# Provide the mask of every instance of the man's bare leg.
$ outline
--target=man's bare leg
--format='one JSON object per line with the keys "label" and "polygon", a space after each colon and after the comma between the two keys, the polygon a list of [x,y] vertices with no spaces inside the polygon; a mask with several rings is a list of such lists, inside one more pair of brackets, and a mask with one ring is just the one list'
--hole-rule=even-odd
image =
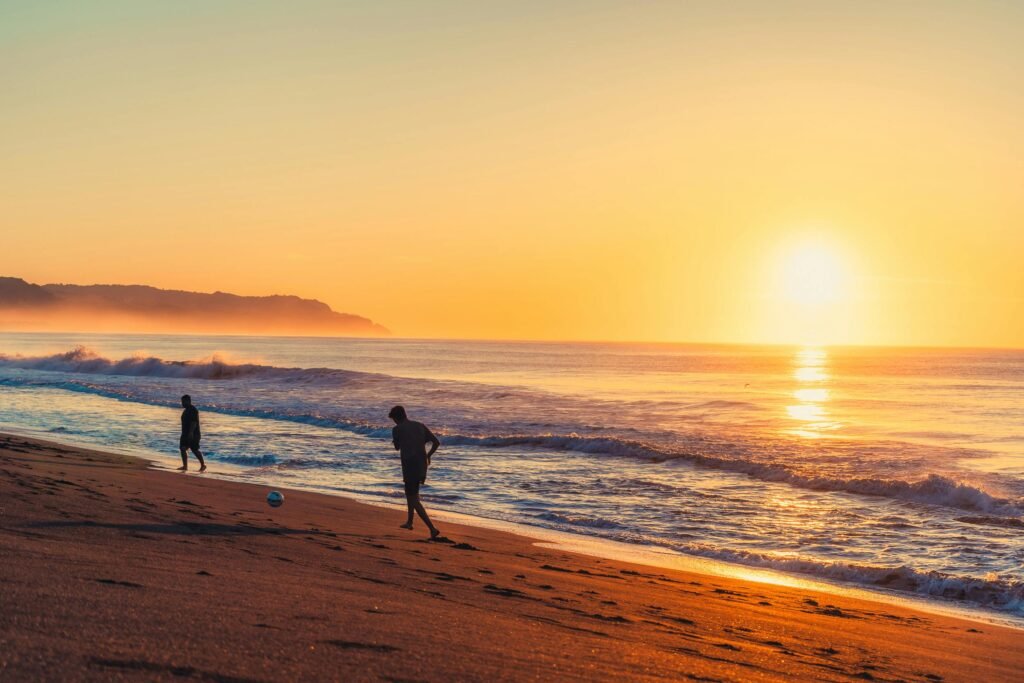
{"label": "man's bare leg", "polygon": [[178,471],[187,471],[187,452],[185,448],[180,449],[182,462],[182,466],[176,469]]}
{"label": "man's bare leg", "polygon": [[[430,530],[432,539],[438,537],[440,534],[439,530],[433,525],[427,513],[418,496],[417,495],[414,505],[415,510]],[[411,528],[411,512],[410,515],[409,528]]]}
{"label": "man's bare leg", "polygon": [[205,471],[207,469],[202,452],[197,449],[193,449],[193,452],[196,456],[201,466],[199,470],[200,473]]}
{"label": "man's bare leg", "polygon": [[399,526],[401,528],[413,530],[414,512],[414,500],[408,493],[406,494],[408,515],[405,523]]}

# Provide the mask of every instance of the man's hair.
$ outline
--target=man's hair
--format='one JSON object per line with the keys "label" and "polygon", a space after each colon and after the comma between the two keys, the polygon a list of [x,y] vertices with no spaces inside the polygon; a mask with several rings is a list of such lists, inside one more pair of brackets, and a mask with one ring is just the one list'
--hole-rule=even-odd
{"label": "man's hair", "polygon": [[402,405],[395,405],[390,411],[388,415],[390,418],[400,420],[407,419],[406,411]]}
{"label": "man's hair", "polygon": [[181,401],[191,403],[191,399],[192,400],[190,395],[186,394],[181,397]]}

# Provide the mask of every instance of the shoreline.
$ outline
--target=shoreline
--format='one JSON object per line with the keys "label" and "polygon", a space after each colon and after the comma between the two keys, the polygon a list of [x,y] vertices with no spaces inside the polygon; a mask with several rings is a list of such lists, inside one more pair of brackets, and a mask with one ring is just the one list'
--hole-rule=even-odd
{"label": "shoreline", "polygon": [[399,531],[400,514],[338,496],[287,489],[284,507],[267,508],[263,485],[161,471],[140,458],[0,434],[0,489],[4,502],[0,528],[5,609],[0,611],[0,677],[71,680],[114,676],[127,680],[201,680],[246,681],[317,677],[369,680],[678,679],[761,680],[1012,680],[1024,667],[1021,631],[847,596],[582,555],[511,533],[445,521],[441,529],[452,543],[427,543],[424,532]]}
{"label": "shoreline", "polygon": [[[1024,617],[976,604],[912,592],[866,586],[859,583],[730,562],[726,560],[687,554],[661,547],[623,542],[597,536],[462,512],[431,504],[428,511],[434,519],[518,535],[542,545],[602,559],[623,561],[661,569],[674,569],[686,572],[803,588],[812,591],[878,602],[949,617],[1024,631]],[[345,491],[339,492],[311,485],[284,485],[245,480],[246,469],[242,466],[212,461],[213,469],[204,473],[204,477],[253,486],[265,486],[318,494],[380,508],[404,511],[403,502]],[[162,462],[170,457],[157,452],[141,453],[136,449],[94,445],[82,440],[55,438],[32,430],[5,427],[0,437],[13,435],[55,445],[89,450],[100,449],[146,462],[155,471],[177,474],[172,463]]]}

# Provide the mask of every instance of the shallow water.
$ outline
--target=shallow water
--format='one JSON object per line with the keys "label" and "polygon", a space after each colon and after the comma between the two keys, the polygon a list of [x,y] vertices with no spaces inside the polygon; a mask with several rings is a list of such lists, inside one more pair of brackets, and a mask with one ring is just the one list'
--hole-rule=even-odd
{"label": "shallow water", "polygon": [[0,334],[0,427],[36,430],[103,445],[135,448],[177,459],[178,396],[190,392],[203,412],[204,450],[212,462],[230,463],[237,477],[382,499],[401,498],[400,477],[386,414],[391,404],[402,403],[444,441],[423,495],[432,507],[652,546],[754,566],[955,600],[1024,616],[1024,352],[885,349],[808,349],[724,346],[468,342],[341,339]]}

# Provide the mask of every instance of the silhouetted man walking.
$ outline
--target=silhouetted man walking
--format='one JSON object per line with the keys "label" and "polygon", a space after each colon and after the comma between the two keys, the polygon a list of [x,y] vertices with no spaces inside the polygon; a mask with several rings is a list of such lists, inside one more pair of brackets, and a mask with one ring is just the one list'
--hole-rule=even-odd
{"label": "silhouetted man walking", "polygon": [[[400,451],[405,493],[407,499],[408,513],[407,522],[400,527],[408,529],[413,529],[414,512],[418,513],[431,532],[431,539],[437,538],[440,533],[432,523],[419,497],[420,486],[424,484],[431,457],[441,445],[439,441],[426,426],[419,422],[409,420],[403,406],[394,406],[389,413],[389,417],[397,424],[393,429],[393,441],[395,449]],[[432,443],[428,453],[425,446],[427,442]]]}
{"label": "silhouetted man walking", "polygon": [[204,472],[206,467],[202,453],[199,448],[201,435],[198,409],[193,406],[189,395],[183,395],[180,400],[184,410],[181,416],[181,435],[179,444],[182,461],[182,465],[177,471],[188,471],[187,450],[191,450],[198,460],[201,466],[198,472]]}

